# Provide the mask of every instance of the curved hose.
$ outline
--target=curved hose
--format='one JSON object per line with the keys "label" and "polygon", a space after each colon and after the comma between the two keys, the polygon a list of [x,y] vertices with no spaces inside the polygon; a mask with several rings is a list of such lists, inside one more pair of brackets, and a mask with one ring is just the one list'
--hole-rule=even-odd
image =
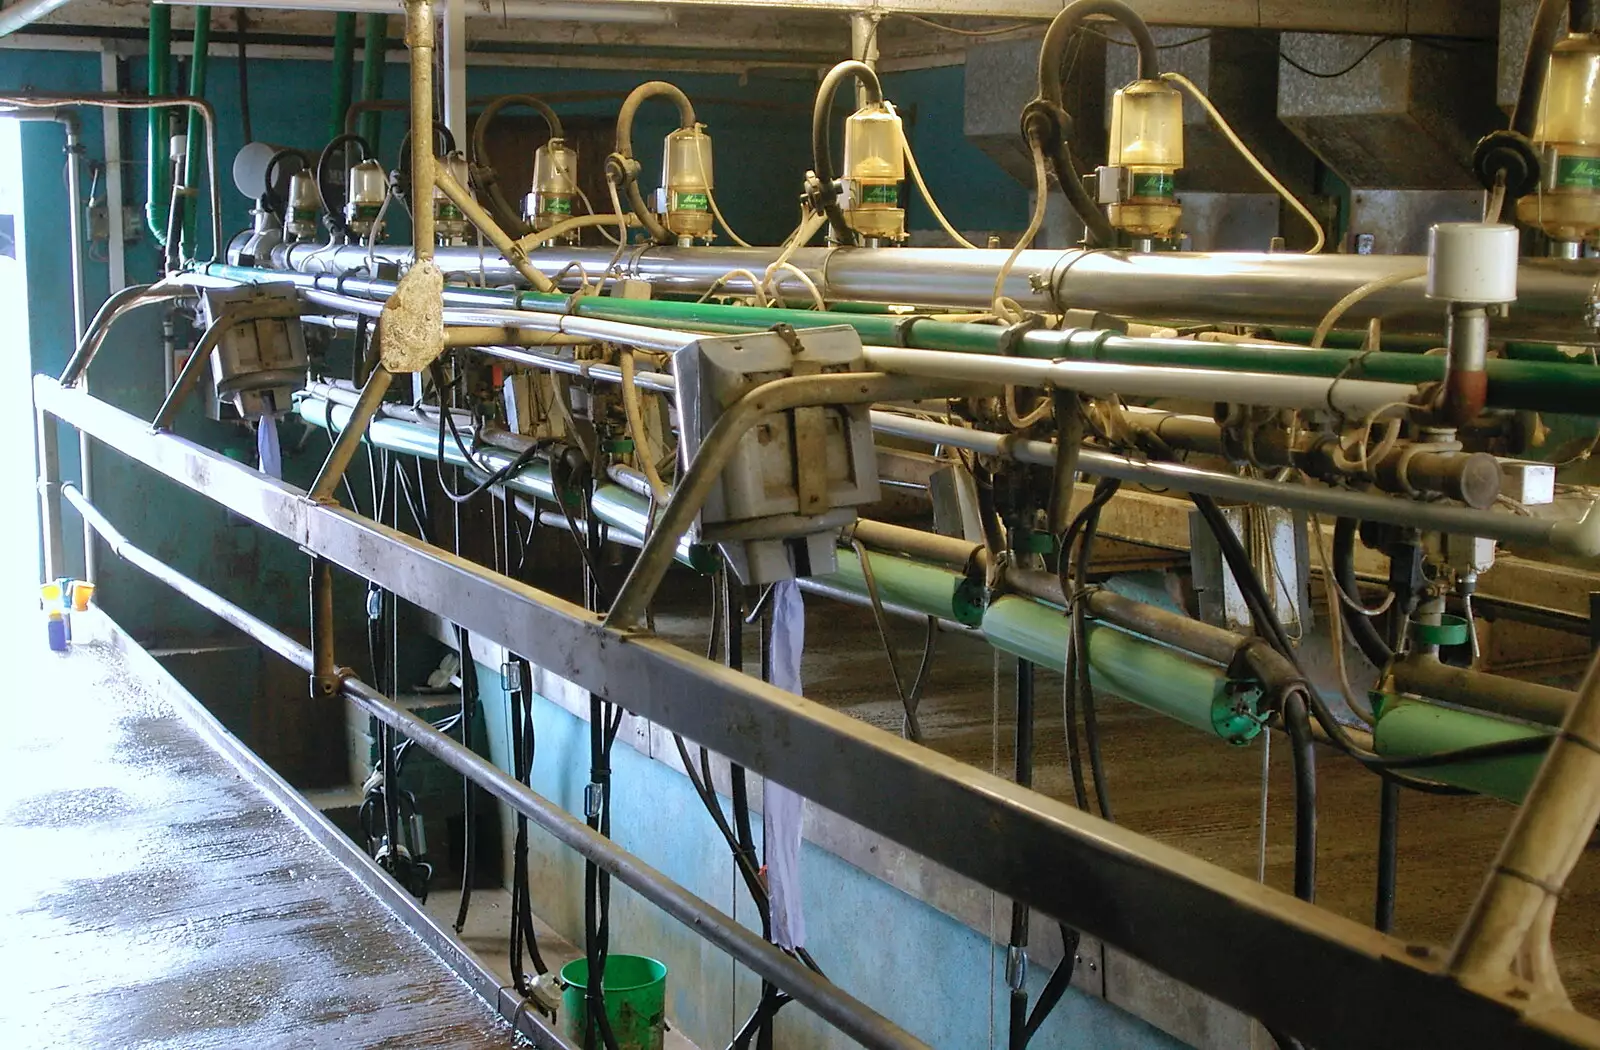
{"label": "curved hose", "polygon": [[624,186],[629,204],[653,240],[659,243],[672,243],[675,239],[646,204],[631,169],[633,160],[632,125],[640,106],[649,98],[660,96],[670,99],[678,108],[680,128],[693,128],[697,122],[693,106],[686,94],[674,84],[662,81],[650,81],[636,87],[624,101],[617,117],[615,147],[616,157],[621,159],[622,165],[607,163],[607,177]]}
{"label": "curved hose", "polygon": [[[1354,596],[1359,593],[1354,564],[1354,547],[1358,524],[1355,519],[1340,517],[1335,524],[1332,555],[1333,584],[1347,595]],[[1352,637],[1368,660],[1381,670],[1393,659],[1393,653],[1378,631],[1376,626],[1368,616],[1355,615],[1344,618]],[[1330,596],[1330,601],[1339,601],[1337,594]]]}
{"label": "curved hose", "polygon": [[[286,148],[275,151],[269,159],[263,173],[263,197],[269,210],[277,216],[280,222],[286,221],[288,199],[279,200],[274,187],[274,177],[281,163],[288,158],[294,158],[300,161],[300,170],[309,170],[313,167],[310,157],[303,151],[293,148]],[[290,172],[291,179],[295,172]]]}
{"label": "curved hose", "polygon": [[518,239],[531,232],[516,208],[503,195],[488,149],[488,132],[501,110],[511,105],[521,105],[536,111],[546,122],[552,139],[564,138],[564,133],[560,118],[549,105],[537,97],[526,94],[508,94],[494,98],[477,119],[471,136],[469,159],[474,180],[501,227]]}
{"label": "curved hose", "polygon": [[1563,15],[1567,13],[1568,0],[1541,0],[1535,14],[1530,32],[1519,91],[1512,117],[1511,129],[1528,138],[1533,136],[1547,76],[1549,57],[1562,32]]}
{"label": "curved hose", "polygon": [[853,234],[846,225],[833,189],[838,177],[832,158],[829,128],[834,99],[840,84],[847,78],[857,79],[865,89],[870,103],[881,104],[884,100],[881,83],[875,71],[862,61],[848,60],[833,66],[820,82],[814,103],[812,126],[813,170],[822,185],[824,206],[835,240],[844,243],[854,243]]}
{"label": "curved hose", "polygon": [[[360,147],[362,161],[373,156],[371,146],[360,134],[345,133],[332,138],[319,154],[315,167],[315,177],[329,228],[342,236],[348,232],[343,212],[347,196],[347,189],[342,178],[333,193],[329,193],[328,166],[336,148],[348,144],[353,144]],[[345,167],[349,167],[347,155]]]}
{"label": "curved hose", "polygon": [[[1091,15],[1102,15],[1114,19],[1128,30],[1138,51],[1138,77],[1142,81],[1161,77],[1155,41],[1143,19],[1128,5],[1118,0],[1075,0],[1060,11],[1048,27],[1041,49],[1037,70],[1038,97],[1053,114],[1064,116],[1062,69],[1066,48],[1074,34]],[[1058,181],[1069,201],[1085,225],[1089,247],[1106,247],[1115,244],[1115,234],[1097,202],[1090,197],[1074,164],[1064,134],[1058,133],[1046,137],[1054,142],[1052,159]]]}
{"label": "curved hose", "polygon": [[1091,15],[1102,15],[1116,20],[1130,33],[1138,53],[1138,79],[1148,80],[1160,77],[1157,45],[1146,23],[1129,5],[1118,0],[1076,0],[1062,9],[1051,21],[1042,43],[1038,66],[1038,89],[1040,97],[1058,107],[1062,106],[1062,69],[1066,48],[1072,36]]}

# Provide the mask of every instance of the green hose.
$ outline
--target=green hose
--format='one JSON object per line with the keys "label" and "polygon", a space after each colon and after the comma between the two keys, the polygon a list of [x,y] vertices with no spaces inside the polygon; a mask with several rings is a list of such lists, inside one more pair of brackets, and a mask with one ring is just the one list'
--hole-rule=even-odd
{"label": "green hose", "polygon": [[[1379,705],[1373,735],[1375,750],[1381,755],[1393,757],[1418,756],[1550,734],[1553,730],[1425,702],[1387,697]],[[1546,755],[1540,752],[1429,767],[1412,771],[1417,775],[1520,805]]]}
{"label": "green hose", "polygon": [[[386,56],[387,16],[380,14],[369,14],[365,17],[362,74],[362,102],[374,102],[382,98]],[[381,128],[381,115],[376,109],[368,109],[363,113],[361,123],[361,135],[377,156],[379,149],[379,139]]]}
{"label": "green hose", "polygon": [[332,66],[333,79],[330,99],[329,138],[342,134],[345,114],[351,103],[355,24],[355,13],[343,12],[336,15],[333,43]]}
{"label": "green hose", "polygon": [[[182,200],[182,215],[180,253],[181,258],[193,258],[198,254],[195,248],[200,205],[196,189],[198,172],[202,163],[202,146],[206,127],[201,112],[197,109],[190,109],[188,115],[184,177],[186,193]],[[189,95],[197,99],[204,98],[209,61],[209,48],[211,13],[210,7],[198,7],[195,13],[195,24],[190,72]]]}
{"label": "green hose", "polygon": [[[168,114],[166,109],[156,108],[149,111],[147,119],[147,183],[145,213],[147,225],[156,243],[166,247],[170,200],[170,156]],[[170,95],[171,37],[171,8],[163,3],[150,6],[147,69],[147,94],[151,97]]]}

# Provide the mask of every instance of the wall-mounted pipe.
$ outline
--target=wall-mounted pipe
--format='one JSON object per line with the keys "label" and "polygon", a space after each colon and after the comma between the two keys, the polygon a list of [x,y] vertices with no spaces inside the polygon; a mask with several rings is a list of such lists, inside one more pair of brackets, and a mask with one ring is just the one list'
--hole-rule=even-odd
{"label": "wall-mounted pipe", "polygon": [[[202,111],[191,109],[188,113],[185,156],[183,168],[182,231],[179,254],[179,260],[194,258],[200,203],[197,191],[197,174],[201,165],[204,122]],[[192,98],[201,99],[205,97],[209,58],[211,11],[210,7],[196,8],[188,94]]]}
{"label": "wall-mounted pipe", "polygon": [[[153,107],[148,113],[146,163],[147,169],[145,213],[147,227],[158,244],[165,247],[167,240],[170,181],[170,123],[168,110]],[[153,98],[168,95],[171,89],[171,9],[160,5],[150,7],[147,64],[147,95]]]}
{"label": "wall-mounted pipe", "polygon": [[[370,104],[379,102],[382,98],[386,58],[387,15],[373,13],[365,16],[364,23],[361,102]],[[380,148],[381,114],[376,108],[369,108],[361,114],[361,136],[371,147],[376,155]]]}
{"label": "wall-mounted pipe", "polygon": [[354,13],[342,12],[335,16],[334,36],[332,50],[332,74],[328,136],[335,136],[341,132],[343,117],[351,102],[356,17]]}

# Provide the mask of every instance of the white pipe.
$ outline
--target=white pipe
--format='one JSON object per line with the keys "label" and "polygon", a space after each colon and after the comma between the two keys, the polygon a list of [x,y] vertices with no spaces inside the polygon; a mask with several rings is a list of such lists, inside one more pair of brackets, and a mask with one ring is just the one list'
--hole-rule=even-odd
{"label": "white pipe", "polygon": [[66,4],[69,0],[18,0],[20,1],[0,11],[0,37],[17,31],[52,13]]}
{"label": "white pipe", "polygon": [[864,355],[870,368],[886,372],[979,382],[1076,391],[1093,396],[1169,397],[1295,409],[1328,409],[1359,419],[1405,415],[1408,400],[1416,395],[1416,389],[1407,385],[1362,380],[1342,379],[1071,360],[1051,360],[868,346]]}
{"label": "white pipe", "polygon": [[[465,17],[549,21],[596,22],[635,24],[675,24],[677,16],[672,8],[647,5],[564,2],[545,3],[540,0],[461,0],[466,9]],[[345,12],[387,14],[401,14],[405,8],[402,0],[217,0],[153,0],[171,6],[245,7],[254,10],[310,11],[330,13]],[[67,0],[35,0],[32,6],[54,9]]]}

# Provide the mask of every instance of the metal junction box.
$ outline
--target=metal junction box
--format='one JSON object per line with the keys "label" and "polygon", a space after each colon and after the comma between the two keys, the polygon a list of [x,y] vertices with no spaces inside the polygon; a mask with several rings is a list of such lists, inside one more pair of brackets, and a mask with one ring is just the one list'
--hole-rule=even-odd
{"label": "metal junction box", "polygon": [[301,308],[293,284],[267,284],[205,290],[201,300],[201,321],[208,329],[227,316],[233,322],[210,356],[217,402],[230,401],[242,417],[251,419],[289,411],[291,394],[305,385],[307,365],[306,339],[299,319]]}
{"label": "metal junction box", "polygon": [[[855,519],[857,507],[879,498],[877,468],[868,405],[828,405],[770,414],[744,435],[703,508],[690,534],[697,542],[717,544],[744,584],[763,584],[791,577],[826,574],[835,570],[837,530]],[[681,461],[686,472],[722,412],[761,384],[778,378],[862,370],[862,347],[855,329],[843,325],[704,338],[676,353],[675,370],[680,388],[677,401]]]}

